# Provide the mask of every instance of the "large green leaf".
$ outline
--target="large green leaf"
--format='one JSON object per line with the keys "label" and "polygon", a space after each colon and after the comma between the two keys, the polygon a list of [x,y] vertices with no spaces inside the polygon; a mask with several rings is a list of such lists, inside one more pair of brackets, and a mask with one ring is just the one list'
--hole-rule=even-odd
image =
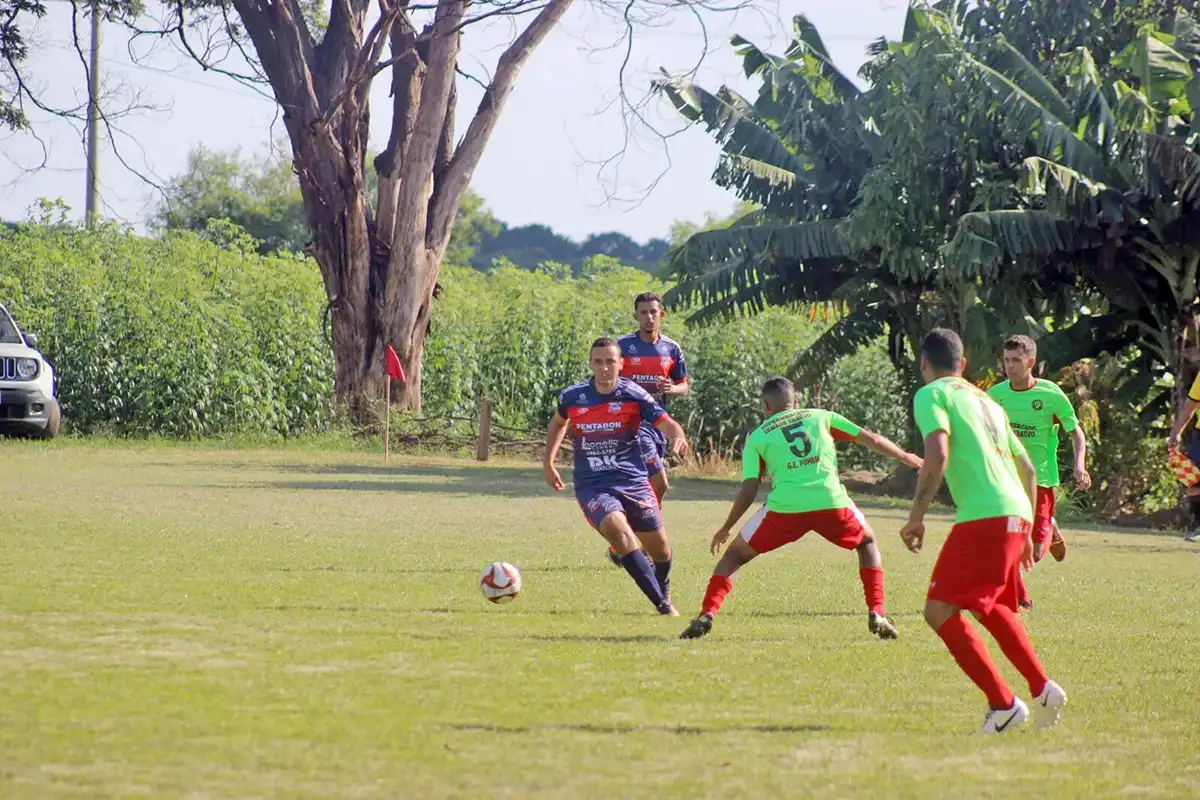
{"label": "large green leaf", "polygon": [[1147,33],[1132,41],[1112,60],[1115,66],[1128,70],[1135,75],[1152,103],[1161,103],[1184,94],[1193,74],[1188,58],[1160,39],[1161,34]]}
{"label": "large green leaf", "polygon": [[996,70],[1006,75],[1032,98],[1040,104],[1051,114],[1064,121],[1071,119],[1072,113],[1065,98],[1056,90],[1053,84],[1047,77],[1004,37],[1000,36],[991,43],[991,55],[989,62]]}
{"label": "large green leaf", "polygon": [[1048,211],[1034,210],[1000,210],[965,214],[959,220],[954,238],[940,249],[952,276],[958,279],[993,276],[1000,265],[1006,260],[1034,259],[1060,253],[1087,249],[1098,246],[1103,241],[1103,234],[1097,229],[1063,219]]}
{"label": "large green leaf", "polygon": [[1082,174],[1097,180],[1108,180],[1109,171],[1104,159],[1096,149],[1076,135],[1073,125],[1057,116],[1009,78],[969,55],[964,55],[968,65],[975,69],[992,89],[997,98],[996,113],[1007,122],[1012,134],[1026,137],[1037,146],[1040,155],[1050,160],[1059,162]]}
{"label": "large green leaf", "polygon": [[680,254],[683,263],[690,268],[699,265],[721,263],[733,259],[748,258],[783,257],[801,261],[809,259],[842,259],[854,257],[858,254],[842,232],[840,219],[784,225],[766,225],[753,227],[731,228],[699,232],[690,237],[684,245]]}

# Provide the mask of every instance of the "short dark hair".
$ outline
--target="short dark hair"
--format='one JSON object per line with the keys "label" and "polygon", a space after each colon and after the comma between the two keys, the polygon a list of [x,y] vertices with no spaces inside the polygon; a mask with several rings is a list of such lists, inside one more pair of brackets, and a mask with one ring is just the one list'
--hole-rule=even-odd
{"label": "short dark hair", "polygon": [[1024,335],[1014,335],[1006,339],[1003,345],[1004,351],[1019,351],[1030,357],[1036,357],[1037,353],[1037,347],[1035,342],[1031,337]]}
{"label": "short dark hair", "polygon": [[655,292],[644,292],[634,297],[634,309],[636,311],[641,303],[646,302],[658,302],[661,309],[663,305],[661,296]]}
{"label": "short dark hair", "polygon": [[609,337],[600,337],[595,339],[591,345],[590,350],[598,348],[604,348],[613,347],[619,349],[619,345],[616,339]]}
{"label": "short dark hair", "polygon": [[963,342],[957,333],[944,327],[929,331],[921,340],[921,353],[928,361],[934,370],[941,372],[959,372],[963,356]]}
{"label": "short dark hair", "polygon": [[795,399],[794,386],[788,378],[781,376],[777,376],[769,379],[764,383],[761,393],[762,398],[770,400],[772,406],[777,407],[792,403]]}

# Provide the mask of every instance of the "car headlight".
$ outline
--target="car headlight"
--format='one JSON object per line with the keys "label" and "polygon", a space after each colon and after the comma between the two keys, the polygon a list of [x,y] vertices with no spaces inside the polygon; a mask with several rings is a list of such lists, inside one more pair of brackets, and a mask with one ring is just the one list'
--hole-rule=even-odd
{"label": "car headlight", "polygon": [[36,377],[39,371],[39,364],[36,359],[24,358],[19,358],[17,361],[17,374],[22,379],[28,380]]}

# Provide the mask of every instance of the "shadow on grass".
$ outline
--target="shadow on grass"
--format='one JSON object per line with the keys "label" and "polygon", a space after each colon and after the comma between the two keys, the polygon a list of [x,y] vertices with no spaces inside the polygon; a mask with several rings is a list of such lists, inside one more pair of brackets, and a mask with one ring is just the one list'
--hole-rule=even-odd
{"label": "shadow on grass", "polygon": [[[417,575],[422,574],[477,574],[483,570],[475,566],[405,567],[388,568],[350,565],[321,565],[323,566],[270,567],[264,569],[269,572],[296,573],[340,573],[401,574]],[[583,572],[614,572],[612,566],[596,565],[523,566],[516,564],[522,574],[534,573]]]}
{"label": "shadow on grass", "polygon": [[[511,467],[402,465],[390,466],[285,464],[223,464],[220,468],[245,468],[265,473],[274,472],[315,477],[306,480],[256,481],[251,483],[215,485],[208,487],[226,489],[243,488],[309,491],[346,491],[421,494],[485,495],[516,498],[549,498],[557,494],[545,484],[541,468]],[[735,484],[706,480],[675,478],[667,501],[731,501]],[[565,481],[571,481],[571,469],[560,469]],[[371,477],[379,480],[337,479]],[[571,486],[562,495],[572,496]]]}
{"label": "shadow on grass", "polygon": [[638,725],[623,726],[588,723],[563,723],[526,726],[518,726],[487,724],[449,724],[450,728],[458,731],[513,734],[525,734],[546,731],[563,731],[583,733],[616,734],[630,734],[654,732],[682,735],[693,735],[739,733],[817,733],[832,730],[826,725],[764,725],[732,726],[720,728],[705,728],[681,725],[674,726]]}

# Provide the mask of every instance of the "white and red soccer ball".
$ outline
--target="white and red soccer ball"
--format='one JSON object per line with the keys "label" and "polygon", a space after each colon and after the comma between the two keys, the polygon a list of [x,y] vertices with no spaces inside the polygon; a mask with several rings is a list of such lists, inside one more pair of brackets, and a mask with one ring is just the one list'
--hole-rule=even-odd
{"label": "white and red soccer ball", "polygon": [[492,603],[501,604],[511,602],[520,593],[522,586],[521,576],[517,568],[507,562],[496,562],[489,565],[483,572],[480,579],[480,588],[484,597]]}

